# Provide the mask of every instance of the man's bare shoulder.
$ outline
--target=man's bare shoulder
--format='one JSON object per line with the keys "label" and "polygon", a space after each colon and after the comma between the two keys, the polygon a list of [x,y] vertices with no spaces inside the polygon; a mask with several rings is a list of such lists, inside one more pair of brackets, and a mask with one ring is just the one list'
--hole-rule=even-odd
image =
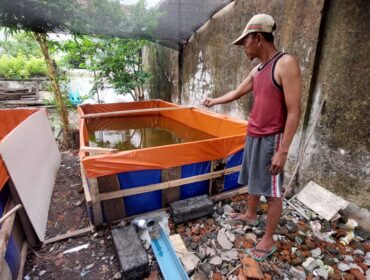
{"label": "man's bare shoulder", "polygon": [[297,58],[294,56],[289,54],[285,54],[278,60],[277,65],[277,66],[281,66],[282,68],[289,67],[299,67],[299,63]]}

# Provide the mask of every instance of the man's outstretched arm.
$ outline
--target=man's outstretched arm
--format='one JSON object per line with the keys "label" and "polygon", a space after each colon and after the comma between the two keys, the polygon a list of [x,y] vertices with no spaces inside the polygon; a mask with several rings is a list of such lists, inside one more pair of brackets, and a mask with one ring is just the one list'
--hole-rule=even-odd
{"label": "man's outstretched arm", "polygon": [[253,78],[254,74],[257,70],[256,66],[249,74],[243,82],[234,90],[229,92],[224,95],[217,98],[206,98],[202,103],[203,105],[207,107],[211,107],[214,105],[219,104],[223,104],[228,103],[235,100],[252,91],[253,87]]}

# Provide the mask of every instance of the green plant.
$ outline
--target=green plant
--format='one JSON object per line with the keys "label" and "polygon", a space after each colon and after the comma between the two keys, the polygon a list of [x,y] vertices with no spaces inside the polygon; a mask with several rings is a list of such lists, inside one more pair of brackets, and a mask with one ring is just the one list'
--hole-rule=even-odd
{"label": "green plant", "polygon": [[0,58],[0,77],[8,79],[25,79],[36,76],[46,76],[47,72],[45,62],[42,58],[33,57],[27,58],[24,54],[19,54],[16,56],[2,55]]}

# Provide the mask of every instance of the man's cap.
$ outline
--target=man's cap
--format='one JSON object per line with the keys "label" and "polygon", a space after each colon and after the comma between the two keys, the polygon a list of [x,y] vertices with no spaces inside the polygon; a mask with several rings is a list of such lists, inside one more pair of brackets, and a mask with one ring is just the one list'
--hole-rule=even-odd
{"label": "man's cap", "polygon": [[274,20],[270,15],[264,14],[259,14],[255,15],[250,19],[241,35],[231,44],[238,45],[242,45],[243,43],[243,39],[250,33],[257,32],[261,32],[272,33],[275,29],[276,25]]}

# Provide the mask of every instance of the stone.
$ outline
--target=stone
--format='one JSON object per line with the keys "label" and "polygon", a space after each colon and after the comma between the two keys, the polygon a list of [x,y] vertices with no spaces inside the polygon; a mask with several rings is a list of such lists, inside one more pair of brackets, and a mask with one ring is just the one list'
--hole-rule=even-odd
{"label": "stone", "polygon": [[326,280],[327,278],[328,280],[328,275],[329,275],[325,268],[317,268],[319,269],[315,269],[313,272],[314,275],[317,276],[318,276]]}
{"label": "stone", "polygon": [[248,233],[246,234],[245,235],[245,239],[255,242],[257,241],[257,236],[253,233]]}
{"label": "stone", "polygon": [[287,229],[289,232],[290,233],[296,233],[298,229],[298,227],[294,222],[290,221],[288,221],[286,225],[285,225]]}
{"label": "stone", "polygon": [[319,258],[321,255],[321,249],[319,248],[315,248],[317,249],[311,250],[311,256],[314,258]]}
{"label": "stone", "polygon": [[206,275],[210,275],[214,268],[214,266],[208,262],[207,261],[202,263],[199,266],[199,267]]}
{"label": "stone", "polygon": [[150,268],[148,255],[143,247],[138,235],[136,231],[134,226],[125,226],[127,227],[114,229],[112,231],[113,240],[121,267],[123,279],[128,280],[134,279],[143,278],[149,274],[149,270]]}
{"label": "stone", "polygon": [[229,240],[226,234],[224,229],[222,229],[218,231],[217,237],[217,241],[222,248],[228,250],[230,250],[233,246],[233,245]]}
{"label": "stone", "polygon": [[343,272],[349,271],[350,269],[349,265],[345,263],[341,262],[340,261],[337,265],[339,270]]}
{"label": "stone", "polygon": [[224,210],[223,207],[217,207],[216,211],[218,215],[223,215],[224,214]]}
{"label": "stone", "polygon": [[223,214],[230,214],[235,212],[235,210],[229,205],[227,204],[223,206]]}
{"label": "stone", "polygon": [[191,219],[194,219],[213,214],[213,208],[214,204],[206,194],[201,196],[193,197],[186,199],[177,201],[170,203],[170,213],[175,224],[181,223]]}
{"label": "stone", "polygon": [[202,271],[200,270],[196,272],[195,272],[190,279],[193,280],[208,280],[208,279],[207,275]]}
{"label": "stone", "polygon": [[222,276],[221,273],[215,272],[213,274],[213,280],[222,280]]}
{"label": "stone", "polygon": [[364,274],[364,270],[358,265],[354,263],[349,263],[350,270],[351,269],[357,269],[363,274]]}
{"label": "stone", "polygon": [[235,234],[234,234],[231,232],[227,230],[226,229],[225,233],[230,242],[234,242],[235,240]]}
{"label": "stone", "polygon": [[229,269],[228,271],[228,267],[224,266],[226,267],[222,267],[221,270],[221,274],[225,276],[227,273],[228,275]]}
{"label": "stone", "polygon": [[308,271],[311,272],[316,268],[318,267],[318,265],[317,260],[311,257],[310,257],[306,259],[305,262],[302,263],[302,267]]}
{"label": "stone", "polygon": [[295,278],[298,280],[306,280],[306,274],[304,270],[300,267],[291,267],[290,272],[294,277]]}
{"label": "stone", "polygon": [[365,276],[360,270],[356,269],[350,269],[350,274],[354,275],[354,276],[356,280],[367,280]]}
{"label": "stone", "polygon": [[338,254],[339,252],[337,249],[331,246],[329,246],[325,248],[327,252],[331,253],[332,254]]}
{"label": "stone", "polygon": [[348,274],[344,274],[343,279],[348,280],[355,280],[355,276],[351,274],[347,273]]}
{"label": "stone", "polygon": [[122,277],[121,273],[119,272],[118,272],[114,274],[113,279],[121,279]]}
{"label": "stone", "polygon": [[230,259],[237,260],[239,259],[238,251],[234,249],[234,250],[227,251],[226,254]]}
{"label": "stone", "polygon": [[211,257],[216,255],[216,250],[215,249],[210,247],[206,247],[206,252],[207,256],[211,256]]}
{"label": "stone", "polygon": [[222,258],[219,256],[215,256],[211,258],[209,262],[211,264],[217,267],[221,267],[222,263]]}
{"label": "stone", "polygon": [[356,250],[352,253],[355,255],[361,255],[361,256],[365,255],[364,251],[359,249]]}

